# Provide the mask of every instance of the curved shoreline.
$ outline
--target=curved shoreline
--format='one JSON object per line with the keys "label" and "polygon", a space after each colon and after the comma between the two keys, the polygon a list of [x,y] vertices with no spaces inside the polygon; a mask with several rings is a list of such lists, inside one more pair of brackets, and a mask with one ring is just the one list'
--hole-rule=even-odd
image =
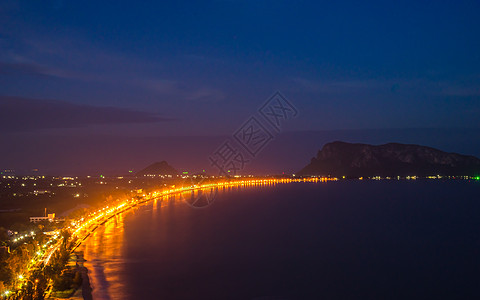
{"label": "curved shoreline", "polygon": [[84,265],[85,260],[83,256],[83,252],[76,252],[77,259],[76,264],[77,264],[77,268],[81,275],[82,280],[80,284],[72,295],[65,299],[76,300],[82,300],[80,299],[89,300],[93,300],[93,296],[92,293],[93,289],[90,283],[90,279],[88,274],[89,272],[87,268]]}
{"label": "curved shoreline", "polygon": [[[306,182],[324,182],[332,180],[338,180],[335,178],[324,178],[312,177],[314,178],[278,179],[259,179],[236,181],[220,183],[214,183],[197,186],[192,186],[186,189],[183,188],[170,190],[162,192],[156,192],[151,195],[145,196],[142,200],[126,205],[129,202],[125,202],[121,205],[109,210],[119,210],[107,216],[102,220],[98,221],[90,226],[94,228],[89,230],[84,236],[80,237],[78,243],[70,250],[72,252],[79,247],[86,238],[101,225],[105,224],[110,219],[117,215],[136,207],[137,205],[164,198],[188,192],[192,192],[207,189],[226,187],[247,185],[252,184],[276,184],[283,183]],[[74,235],[80,229],[78,229],[72,234]]]}
{"label": "curved shoreline", "polygon": [[[165,197],[169,197],[188,192],[212,188],[219,188],[219,186],[214,187],[210,186],[205,187],[199,186],[188,190],[182,190],[164,194],[150,198],[145,197],[144,199],[117,211],[92,226],[93,228],[86,233],[77,243],[72,249],[71,252],[75,251],[97,228],[104,224],[113,217],[123,213],[141,204],[147,203],[153,200],[163,199]],[[93,291],[88,273],[88,269],[84,266],[83,251],[82,254],[82,263],[80,269],[82,276],[82,285],[69,299],[73,299],[77,300],[81,299],[88,300],[93,300],[92,290]],[[302,180],[298,179],[294,180],[277,179],[273,180],[257,180],[237,182],[232,182],[225,185],[230,186],[252,184],[256,183],[261,184],[277,184],[281,183],[304,182],[319,182],[318,178],[315,180]]]}
{"label": "curved shoreline", "polygon": [[93,298],[92,294],[93,288],[91,287],[90,280],[88,273],[88,269],[84,266],[83,265],[81,269],[82,279],[82,286],[81,288],[82,292],[82,296],[84,300],[93,300]]}

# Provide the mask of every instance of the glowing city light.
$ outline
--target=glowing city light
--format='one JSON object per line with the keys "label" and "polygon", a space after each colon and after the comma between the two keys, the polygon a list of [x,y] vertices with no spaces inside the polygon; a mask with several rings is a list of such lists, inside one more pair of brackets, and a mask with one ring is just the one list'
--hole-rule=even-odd
{"label": "glowing city light", "polygon": [[[185,193],[194,193],[214,189],[226,189],[230,188],[260,185],[271,185],[283,183],[300,182],[324,182],[338,179],[336,178],[319,178],[315,177],[309,178],[267,178],[245,179],[245,177],[237,176],[234,180],[222,179],[213,182],[201,184],[194,184],[180,187],[173,185],[167,188],[149,193],[142,192],[141,198],[130,198],[114,204],[110,203],[104,207],[98,209],[75,220],[70,221],[63,229],[56,230],[44,244],[40,246],[42,249],[36,252],[36,257],[31,260],[26,270],[30,270],[41,265],[47,265],[56,252],[63,243],[63,238],[61,235],[61,230],[70,232],[72,238],[78,238],[74,248],[78,247],[85,238],[98,227],[114,216],[132,208],[139,204],[149,201],[163,198],[167,199],[172,196],[181,195]],[[36,234],[32,231],[29,235],[25,234],[12,240],[16,242]],[[18,279],[23,281],[27,275],[19,274]],[[6,298],[11,292],[7,291],[3,293]],[[480,180],[480,175],[474,179]],[[23,286],[20,283],[19,290]],[[38,282],[37,278],[34,282]]]}

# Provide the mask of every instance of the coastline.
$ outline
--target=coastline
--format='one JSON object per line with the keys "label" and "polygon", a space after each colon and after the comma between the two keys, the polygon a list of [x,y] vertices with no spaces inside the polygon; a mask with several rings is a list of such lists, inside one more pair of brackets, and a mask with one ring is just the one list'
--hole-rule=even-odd
{"label": "coastline", "polygon": [[88,269],[84,266],[85,259],[83,257],[83,252],[78,252],[77,255],[77,265],[82,277],[82,283],[72,296],[66,299],[77,300],[93,300],[92,291],[93,290],[91,286],[89,277],[88,273]]}
{"label": "coastline", "polygon": [[92,291],[93,290],[91,286],[89,277],[88,273],[88,269],[84,266],[81,267],[82,281],[82,287],[81,285],[82,296],[84,300],[93,300]]}
{"label": "coastline", "polygon": [[[326,179],[313,178],[301,179],[268,179],[258,180],[258,179],[243,181],[236,181],[218,184],[210,184],[202,186],[193,186],[185,190],[181,189],[173,190],[168,191],[150,198],[146,197],[139,201],[131,204],[126,207],[122,207],[126,204],[123,204],[116,208],[112,209],[115,212],[104,217],[104,219],[95,224],[77,243],[72,249],[72,252],[80,246],[90,235],[93,232],[100,226],[105,224],[109,220],[117,215],[128,211],[137,206],[148,202],[166,197],[183,193],[187,191],[192,191],[213,188],[239,185],[244,186],[250,184],[275,184],[295,182],[311,182],[326,181]],[[73,294],[73,295],[64,299],[73,299],[78,300],[82,299],[89,300],[93,300],[92,288],[88,274],[88,270],[84,265],[85,260],[82,251],[74,251],[77,255],[77,265],[82,277],[82,282],[80,286]],[[336,178],[329,180],[337,180]]]}

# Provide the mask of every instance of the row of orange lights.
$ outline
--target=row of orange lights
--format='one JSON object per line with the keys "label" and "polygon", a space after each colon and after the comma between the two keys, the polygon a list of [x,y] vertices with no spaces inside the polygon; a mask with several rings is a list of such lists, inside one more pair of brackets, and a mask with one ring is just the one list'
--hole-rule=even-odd
{"label": "row of orange lights", "polygon": [[[269,184],[299,182],[324,182],[333,180],[337,180],[337,178],[322,178],[315,177],[311,178],[293,178],[271,179],[261,179],[243,180],[227,181],[215,183],[211,183],[200,185],[194,185],[173,189],[166,190],[159,192],[154,192],[144,196],[146,200],[161,197],[170,196],[174,194],[205,189],[232,186],[245,185]],[[67,229],[73,229],[72,236],[76,237],[80,236],[80,232],[92,225],[98,225],[99,221],[103,221],[115,215],[121,211],[131,208],[139,202],[131,199],[123,202],[113,207],[107,206],[75,221],[72,221]],[[45,254],[48,254],[44,261],[46,265],[60,244],[57,240],[56,245],[51,245],[47,250],[51,251],[41,253],[44,255],[39,255],[38,260],[40,261]],[[45,248],[52,242],[58,239],[59,235],[59,231],[42,247]],[[32,264],[34,264],[36,260],[32,260]],[[131,207],[126,207],[129,203]],[[23,278],[23,274],[19,276]]]}

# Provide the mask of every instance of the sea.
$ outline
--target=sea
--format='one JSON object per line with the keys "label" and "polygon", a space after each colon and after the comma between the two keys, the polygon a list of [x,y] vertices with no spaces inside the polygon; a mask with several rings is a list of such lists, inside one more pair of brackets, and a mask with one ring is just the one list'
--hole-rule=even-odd
{"label": "sea", "polygon": [[193,206],[186,195],[153,200],[113,218],[95,231],[79,249],[84,252],[94,299],[256,299],[260,300],[287,299],[480,299],[480,182],[468,180],[345,180],[333,182],[276,184],[225,188],[211,194],[212,202],[204,206]]}

